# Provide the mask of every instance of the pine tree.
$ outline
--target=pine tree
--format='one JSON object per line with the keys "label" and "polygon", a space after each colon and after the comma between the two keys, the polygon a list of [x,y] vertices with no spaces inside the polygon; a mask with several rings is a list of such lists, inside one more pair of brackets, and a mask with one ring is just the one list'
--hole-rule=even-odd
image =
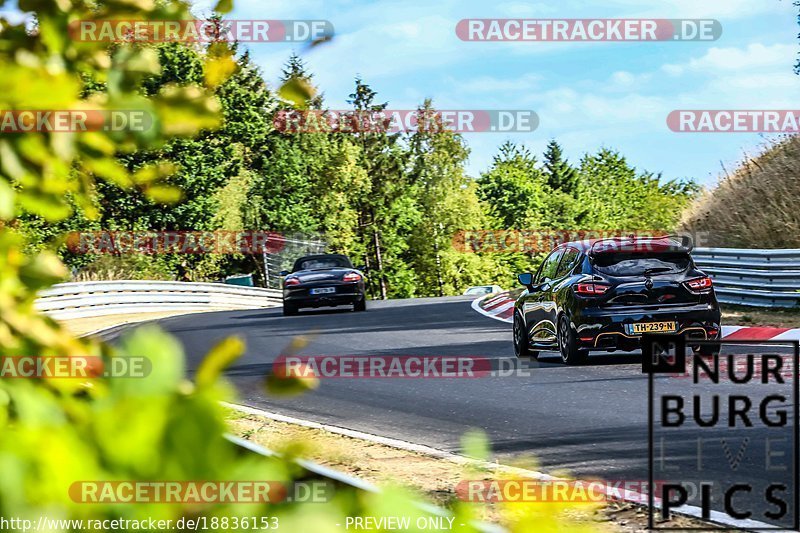
{"label": "pine tree", "polygon": [[563,153],[561,147],[554,138],[548,143],[547,148],[544,154],[544,173],[551,188],[558,191],[562,191],[569,194],[573,194],[577,185],[577,172],[563,157]]}
{"label": "pine tree", "polygon": [[[385,269],[387,263],[386,248],[382,241],[384,227],[388,225],[387,214],[391,207],[395,191],[402,190],[402,180],[404,176],[402,149],[398,145],[399,133],[389,133],[383,128],[371,128],[367,131],[360,131],[356,133],[357,142],[361,148],[360,163],[366,172],[370,183],[371,194],[361,202],[359,223],[364,241],[372,255],[365,256],[365,261],[375,274],[372,279],[377,279],[380,299],[386,299],[388,295],[387,281]],[[385,110],[388,103],[375,103],[376,92],[358,76],[354,92],[350,94],[348,100],[357,115],[364,112]]]}
{"label": "pine tree", "polygon": [[313,83],[314,74],[309,71],[305,62],[293,51],[283,68],[280,80],[282,84],[294,79],[298,79],[303,81],[314,87],[314,97],[307,102],[310,109],[322,109],[324,98],[324,93],[320,92],[317,87]]}

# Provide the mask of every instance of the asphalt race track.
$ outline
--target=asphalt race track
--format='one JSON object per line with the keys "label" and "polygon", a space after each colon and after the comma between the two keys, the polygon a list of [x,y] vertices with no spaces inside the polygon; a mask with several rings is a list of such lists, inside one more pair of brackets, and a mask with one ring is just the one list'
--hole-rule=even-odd
{"label": "asphalt race track", "polygon": [[[500,462],[535,456],[541,471],[565,470],[574,475],[615,480],[647,480],[648,471],[647,376],[641,373],[641,355],[626,353],[600,353],[591,355],[589,364],[578,367],[563,367],[556,353],[543,353],[539,361],[525,360],[516,375],[458,379],[324,379],[317,390],[299,397],[279,398],[267,396],[262,384],[274,361],[296,335],[309,336],[310,342],[299,355],[386,355],[481,356],[504,361],[507,367],[515,363],[511,342],[511,325],[485,317],[471,309],[472,296],[370,302],[366,314],[336,309],[301,312],[300,316],[282,317],[280,309],[271,309],[197,314],[160,320],[160,325],[183,341],[190,371],[195,369],[212,343],[234,333],[246,339],[247,353],[226,374],[240,392],[240,403],[287,415],[457,452],[462,434],[471,427],[485,429]],[[761,514],[766,508],[760,491],[767,481],[783,477],[790,485],[782,498],[792,503],[792,410],[789,406],[789,426],[774,433],[771,464],[789,467],[784,475],[766,470],[763,427],[702,432],[690,427],[655,434],[665,445],[664,479],[682,479],[668,468],[694,466],[697,455],[696,436],[708,437],[702,455],[702,480],[725,484],[746,479],[754,485],[753,500],[742,494],[734,500],[742,507],[752,506],[754,519],[772,523]],[[681,379],[658,377],[655,386],[660,390],[682,386]],[[715,490],[713,508],[722,509],[722,498]],[[778,392],[792,394],[789,383]],[[113,330],[107,337],[116,337],[122,330]],[[754,405],[753,419],[758,418],[758,404]]]}

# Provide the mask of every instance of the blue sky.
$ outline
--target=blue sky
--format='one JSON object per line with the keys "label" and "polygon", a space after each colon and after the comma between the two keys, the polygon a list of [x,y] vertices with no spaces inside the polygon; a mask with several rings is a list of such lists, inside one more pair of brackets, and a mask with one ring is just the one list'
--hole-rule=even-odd
{"label": "blue sky", "polygon": [[[507,139],[524,144],[539,154],[552,136],[559,140],[571,161],[602,146],[620,150],[637,168],[662,173],[665,178],[691,177],[709,185],[717,179],[723,166],[731,170],[745,153],[755,153],[766,140],[754,133],[672,133],[666,126],[666,116],[672,109],[800,109],[800,78],[791,70],[798,52],[796,10],[789,0],[663,0],[648,2],[633,0],[561,0],[553,2],[485,2],[474,0],[405,0],[401,1],[305,0],[275,1],[237,0],[231,18],[301,19],[318,18],[331,20],[337,33],[332,43],[303,54],[331,109],[345,107],[356,74],[361,75],[393,109],[412,109],[428,96],[440,109],[534,109],[542,120],[537,132],[520,134],[476,133],[465,135],[472,151],[467,170],[475,177],[488,166],[498,146]],[[462,42],[455,35],[455,24],[462,18],[715,18],[723,24],[723,35],[715,42],[600,43],[494,42]],[[262,43],[248,45],[268,81],[274,84],[293,45]],[[195,4],[200,15],[208,4]]]}
{"label": "blue sky", "polygon": [[[673,109],[800,109],[800,78],[792,70],[798,52],[796,10],[790,0],[565,0],[542,2],[458,0],[236,0],[231,19],[328,19],[337,32],[334,41],[307,53],[301,44],[257,43],[247,44],[269,83],[276,85],[282,66],[293,49],[302,54],[331,108],[344,108],[356,75],[362,76],[393,109],[413,109],[428,96],[439,109],[535,109],[541,120],[536,132],[515,134],[475,133],[466,135],[471,151],[468,170],[474,177],[487,168],[498,146],[509,139],[540,153],[550,138],[557,138],[572,161],[603,146],[619,150],[639,169],[663,174],[665,178],[693,178],[704,184],[714,184],[724,167],[731,170],[744,155],[756,153],[766,140],[755,133],[673,133],[666,127],[666,116]],[[512,42],[463,42],[455,36],[455,25],[462,18],[713,18],[722,22],[723,36],[715,42],[585,43]],[[204,17],[217,0],[196,0],[194,12]]]}

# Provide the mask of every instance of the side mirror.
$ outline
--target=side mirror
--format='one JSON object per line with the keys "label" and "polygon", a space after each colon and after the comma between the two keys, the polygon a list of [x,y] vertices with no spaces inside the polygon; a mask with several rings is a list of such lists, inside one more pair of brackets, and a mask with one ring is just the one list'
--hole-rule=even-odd
{"label": "side mirror", "polygon": [[532,286],[533,282],[533,274],[529,273],[523,273],[518,275],[518,279],[519,283],[529,288],[529,290]]}
{"label": "side mirror", "polygon": [[362,272],[366,271],[366,266],[363,265],[355,266],[356,270],[362,271]]}
{"label": "side mirror", "polygon": [[287,270],[284,270],[279,272],[279,276],[285,277],[286,276],[291,273]]}

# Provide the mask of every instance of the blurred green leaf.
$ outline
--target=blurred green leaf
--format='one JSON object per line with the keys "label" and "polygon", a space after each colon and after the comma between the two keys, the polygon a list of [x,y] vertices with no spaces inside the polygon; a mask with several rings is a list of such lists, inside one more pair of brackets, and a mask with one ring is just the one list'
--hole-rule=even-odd
{"label": "blurred green leaf", "polygon": [[318,388],[320,383],[317,377],[288,376],[271,373],[267,378],[265,384],[268,393],[278,396],[296,396]]}
{"label": "blurred green leaf", "polygon": [[233,0],[219,0],[214,9],[216,12],[224,14],[229,13],[233,8]]}
{"label": "blurred green leaf", "polygon": [[8,182],[0,178],[0,219],[8,220],[14,216],[15,208],[15,201],[16,193]]}
{"label": "blurred green leaf", "polygon": [[178,202],[181,198],[183,193],[181,189],[177,187],[168,185],[154,185],[146,187],[145,192],[146,196],[156,203],[165,204],[172,204]]}
{"label": "blurred green leaf", "polygon": [[461,443],[461,447],[464,455],[476,459],[487,461],[491,460],[491,449],[489,440],[485,432],[479,429],[470,429],[462,436]]}
{"label": "blurred green leaf", "polygon": [[150,375],[145,379],[134,377],[124,377],[111,380],[111,388],[119,394],[130,395],[134,397],[163,394],[168,394],[177,389],[179,383],[183,380],[185,375],[183,350],[179,342],[173,337],[167,334],[160,328],[154,325],[146,325],[134,329],[133,331],[122,336],[120,344],[122,351],[130,356],[145,357],[149,359],[152,370]]}
{"label": "blurred green leaf", "polygon": [[34,289],[42,288],[64,280],[68,277],[69,273],[67,269],[58,257],[51,252],[44,252],[40,253],[32,258],[29,262],[20,269],[20,279],[30,287]]}
{"label": "blurred green leaf", "polygon": [[314,87],[305,79],[297,77],[293,77],[286,81],[278,90],[278,94],[281,99],[291,102],[296,108],[306,108],[308,101],[314,97],[315,91]]}
{"label": "blurred green leaf", "polygon": [[237,70],[238,66],[232,56],[223,56],[210,58],[205,63],[205,81],[207,87],[213,88],[223,83]]}
{"label": "blurred green leaf", "polygon": [[237,337],[228,337],[217,344],[210,350],[200,365],[196,373],[195,381],[199,387],[208,387],[214,384],[222,373],[227,367],[244,353],[245,347],[243,340]]}
{"label": "blurred green leaf", "polygon": [[216,99],[205,94],[203,90],[195,86],[178,87],[174,85],[170,85],[163,88],[155,102],[161,123],[163,133],[170,136],[191,136],[203,129],[209,129],[219,127],[221,119],[219,115],[220,107],[219,103]]}

